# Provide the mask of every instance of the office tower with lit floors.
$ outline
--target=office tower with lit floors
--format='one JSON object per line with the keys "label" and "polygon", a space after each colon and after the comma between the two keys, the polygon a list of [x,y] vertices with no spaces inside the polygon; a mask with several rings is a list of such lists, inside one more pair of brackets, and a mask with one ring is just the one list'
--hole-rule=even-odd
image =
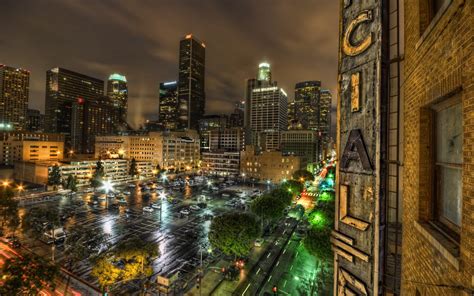
{"label": "office tower with lit floors", "polygon": [[115,73],[110,75],[107,84],[107,96],[112,103],[112,104],[118,111],[120,115],[120,123],[125,126],[127,121],[128,99],[128,92],[127,81],[126,76]]}
{"label": "office tower with lit floors", "polygon": [[29,92],[29,85],[30,75],[29,71],[4,65],[0,65],[0,130],[24,130],[27,126],[27,115]]}
{"label": "office tower with lit floors", "polygon": [[205,44],[197,39],[192,34],[188,34],[180,41],[179,58],[178,90],[179,114],[179,129],[198,129],[198,122],[205,112]]}
{"label": "office tower with lit floors", "polygon": [[179,124],[178,119],[179,119],[178,108],[177,85],[178,85],[176,81],[171,81],[169,82],[164,82],[160,83],[159,88],[159,122],[164,129],[169,130],[176,130]]}

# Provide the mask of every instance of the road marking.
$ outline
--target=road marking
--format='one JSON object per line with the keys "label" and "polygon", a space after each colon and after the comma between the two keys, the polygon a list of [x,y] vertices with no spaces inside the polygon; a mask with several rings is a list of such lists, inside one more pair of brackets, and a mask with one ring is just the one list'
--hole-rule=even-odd
{"label": "road marking", "polygon": [[285,248],[282,254],[285,254],[287,249]]}
{"label": "road marking", "polygon": [[285,280],[284,283],[283,288],[285,288],[287,283],[287,280]]}
{"label": "road marking", "polygon": [[277,267],[279,265],[280,261],[278,261],[276,265]]}
{"label": "road marking", "polygon": [[286,233],[286,229],[285,229],[282,234],[285,234]]}
{"label": "road marking", "polygon": [[271,280],[272,276],[271,274],[269,278],[267,281],[268,282]]}
{"label": "road marking", "polygon": [[251,285],[252,284],[248,284],[246,288],[242,294],[241,295],[243,296],[247,291]]}
{"label": "road marking", "polygon": [[269,258],[271,254],[271,253],[272,252],[268,253],[267,258]]}
{"label": "road marking", "polygon": [[293,267],[293,265],[291,265],[290,270],[291,271]]}
{"label": "road marking", "polygon": [[257,276],[259,272],[260,272],[261,268],[260,267],[256,273]]}

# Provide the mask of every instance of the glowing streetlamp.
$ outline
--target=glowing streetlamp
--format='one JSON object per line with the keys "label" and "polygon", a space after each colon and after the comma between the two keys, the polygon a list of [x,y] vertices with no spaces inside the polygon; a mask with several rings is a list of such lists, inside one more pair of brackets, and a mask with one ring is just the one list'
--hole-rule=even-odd
{"label": "glowing streetlamp", "polygon": [[209,180],[207,183],[207,185],[208,187],[212,186],[212,182]]}
{"label": "glowing streetlamp", "polygon": [[6,180],[2,182],[3,187],[5,188],[9,187],[9,182],[10,181]]}
{"label": "glowing streetlamp", "polygon": [[111,182],[107,180],[102,183],[102,189],[108,194],[109,192],[114,190],[113,186]]}
{"label": "glowing streetlamp", "polygon": [[162,181],[165,182],[167,181],[167,175],[165,174],[164,173],[161,177]]}

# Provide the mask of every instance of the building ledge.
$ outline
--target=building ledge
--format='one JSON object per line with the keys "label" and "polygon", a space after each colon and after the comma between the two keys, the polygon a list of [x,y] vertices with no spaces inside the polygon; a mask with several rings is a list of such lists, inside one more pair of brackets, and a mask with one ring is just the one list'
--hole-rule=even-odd
{"label": "building ledge", "polygon": [[443,257],[458,271],[460,270],[459,246],[447,238],[433,226],[430,223],[414,221],[414,225],[417,230],[436,250],[440,252]]}

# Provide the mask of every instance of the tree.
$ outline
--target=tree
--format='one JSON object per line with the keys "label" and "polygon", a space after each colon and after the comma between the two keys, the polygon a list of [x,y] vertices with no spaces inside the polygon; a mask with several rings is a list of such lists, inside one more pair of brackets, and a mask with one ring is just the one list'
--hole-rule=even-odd
{"label": "tree", "polygon": [[6,187],[2,190],[0,190],[0,215],[2,220],[1,225],[2,227],[6,225],[9,226],[11,220],[15,218],[15,217],[18,218],[18,203],[19,202],[14,199],[14,192],[10,188]]}
{"label": "tree", "polygon": [[281,202],[285,205],[287,206],[291,205],[293,197],[291,193],[287,190],[284,189],[286,188],[279,187],[281,188],[277,188],[271,191],[270,194],[272,196],[277,200]]}
{"label": "tree", "polygon": [[314,175],[310,172],[306,170],[299,170],[293,173],[293,179],[300,181],[310,181],[314,180]]}
{"label": "tree", "polygon": [[24,255],[10,258],[6,260],[1,268],[2,280],[2,284],[0,287],[0,295],[38,295],[41,290],[45,288],[55,290],[55,279],[59,274],[59,267],[34,254],[26,254]]}
{"label": "tree", "polygon": [[250,206],[251,211],[265,221],[272,220],[276,220],[282,217],[285,209],[287,206],[285,202],[274,196],[270,194],[264,194],[253,201]]}
{"label": "tree", "polygon": [[97,278],[102,288],[114,285],[118,282],[125,282],[138,279],[144,281],[153,274],[152,263],[154,258],[160,255],[156,243],[145,242],[137,236],[135,236],[119,243],[113,251],[105,253],[105,254],[97,259],[92,270],[91,274]]}
{"label": "tree", "polygon": [[91,179],[91,186],[94,188],[96,188],[102,185],[103,178],[105,174],[103,164],[101,160],[102,159],[99,159],[96,164],[96,166],[95,170]]}
{"label": "tree", "polygon": [[65,188],[71,190],[73,192],[77,191],[77,177],[70,174],[67,179]]}
{"label": "tree", "polygon": [[48,174],[48,185],[54,186],[55,188],[59,185],[61,184],[61,173],[58,164],[55,164],[51,169]]}
{"label": "tree", "polygon": [[301,182],[294,180],[288,180],[281,184],[281,188],[287,191],[293,195],[294,196],[300,194],[303,189],[303,185]]}
{"label": "tree", "polygon": [[240,257],[243,257],[248,255],[256,238],[260,236],[261,230],[258,222],[255,216],[248,213],[233,212],[229,213],[226,213],[216,217],[212,220],[208,237],[212,246],[220,250],[227,255],[232,255]]}
{"label": "tree", "polygon": [[129,171],[129,175],[133,177],[134,178],[139,174],[136,161],[135,158],[132,158],[130,165]]}

